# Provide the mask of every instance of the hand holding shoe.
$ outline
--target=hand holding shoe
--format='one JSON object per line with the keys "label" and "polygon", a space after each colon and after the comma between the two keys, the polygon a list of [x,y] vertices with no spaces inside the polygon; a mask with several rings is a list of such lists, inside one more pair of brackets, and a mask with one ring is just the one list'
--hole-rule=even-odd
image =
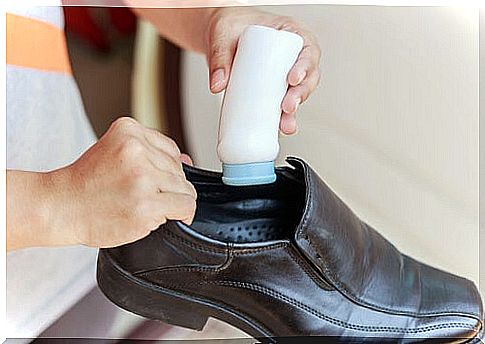
{"label": "hand holding shoe", "polygon": [[[133,119],[125,117],[114,122],[102,138],[71,165],[48,173],[38,173],[15,171],[9,171],[9,184],[18,191],[25,188],[24,192],[13,192],[9,198],[9,229],[7,237],[9,249],[33,246],[51,246],[81,244],[97,247],[111,247],[131,242],[144,237],[169,219],[182,221],[189,225],[194,217],[196,202],[196,193],[194,187],[186,180],[182,167],[182,161],[190,163],[188,156],[182,155],[173,140],[152,129],[145,128]],[[22,204],[30,213],[22,215],[14,211],[17,204]]]}

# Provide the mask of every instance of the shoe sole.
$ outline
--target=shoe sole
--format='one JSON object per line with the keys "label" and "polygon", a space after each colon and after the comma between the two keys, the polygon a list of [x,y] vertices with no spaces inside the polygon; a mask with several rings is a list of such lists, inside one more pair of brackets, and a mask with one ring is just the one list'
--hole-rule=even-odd
{"label": "shoe sole", "polygon": [[199,331],[203,329],[209,317],[216,318],[240,329],[254,338],[268,342],[272,342],[270,333],[253,322],[242,316],[214,303],[158,286],[132,276],[121,267],[107,255],[100,251],[98,255],[97,272],[97,278],[98,286],[109,300],[123,309],[147,318],[161,321],[168,324]]}
{"label": "shoe sole", "polygon": [[[97,268],[97,278],[98,286],[109,300],[118,306],[128,311],[150,319],[161,321],[168,324],[199,331],[203,329],[209,317],[215,318],[231,325],[245,332],[260,342],[271,343],[276,343],[277,339],[271,334],[253,321],[218,304],[149,283],[130,274],[121,267],[108,255],[99,250]],[[471,344],[482,343],[481,339],[485,329],[481,329],[479,335],[464,342]]]}

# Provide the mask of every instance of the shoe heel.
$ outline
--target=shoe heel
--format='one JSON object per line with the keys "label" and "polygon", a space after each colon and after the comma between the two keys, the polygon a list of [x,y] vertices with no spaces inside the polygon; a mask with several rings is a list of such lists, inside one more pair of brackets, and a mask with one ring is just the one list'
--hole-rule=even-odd
{"label": "shoe heel", "polygon": [[173,325],[195,330],[201,331],[204,327],[207,322],[208,317],[201,314],[194,310],[192,304],[187,303],[180,299],[176,300],[173,298],[167,299],[163,302],[163,308],[158,308],[159,314],[158,319],[166,323]]}
{"label": "shoe heel", "polygon": [[112,264],[109,258],[105,257],[104,253],[102,251],[98,254],[97,275],[98,286],[106,297],[121,308],[144,317],[162,321],[168,324],[182,327],[199,331],[203,329],[208,319],[208,317],[198,305],[162,288],[154,289],[142,284],[131,277],[126,275]]}

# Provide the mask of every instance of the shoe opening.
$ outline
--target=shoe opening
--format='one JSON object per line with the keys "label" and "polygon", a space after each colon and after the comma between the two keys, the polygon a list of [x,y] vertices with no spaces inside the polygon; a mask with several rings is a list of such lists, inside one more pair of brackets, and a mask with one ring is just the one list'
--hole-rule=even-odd
{"label": "shoe opening", "polygon": [[230,186],[223,184],[220,178],[202,178],[198,180],[191,180],[198,192],[197,211],[192,226],[194,230],[208,237],[224,242],[245,243],[266,241],[292,238],[295,230],[300,221],[303,212],[305,195],[305,188],[302,182],[295,177],[290,169],[277,169],[277,180],[273,184],[250,186]]}

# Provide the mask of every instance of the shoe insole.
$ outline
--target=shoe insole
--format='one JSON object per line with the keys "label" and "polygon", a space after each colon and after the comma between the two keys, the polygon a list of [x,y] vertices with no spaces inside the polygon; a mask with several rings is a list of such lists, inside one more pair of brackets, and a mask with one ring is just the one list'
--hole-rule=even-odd
{"label": "shoe insole", "polygon": [[259,242],[283,238],[285,234],[285,227],[283,221],[279,221],[274,219],[270,219],[260,218],[262,219],[257,219],[228,223],[219,223],[195,221],[192,226],[200,233],[217,240],[228,242],[244,243],[249,242]]}

